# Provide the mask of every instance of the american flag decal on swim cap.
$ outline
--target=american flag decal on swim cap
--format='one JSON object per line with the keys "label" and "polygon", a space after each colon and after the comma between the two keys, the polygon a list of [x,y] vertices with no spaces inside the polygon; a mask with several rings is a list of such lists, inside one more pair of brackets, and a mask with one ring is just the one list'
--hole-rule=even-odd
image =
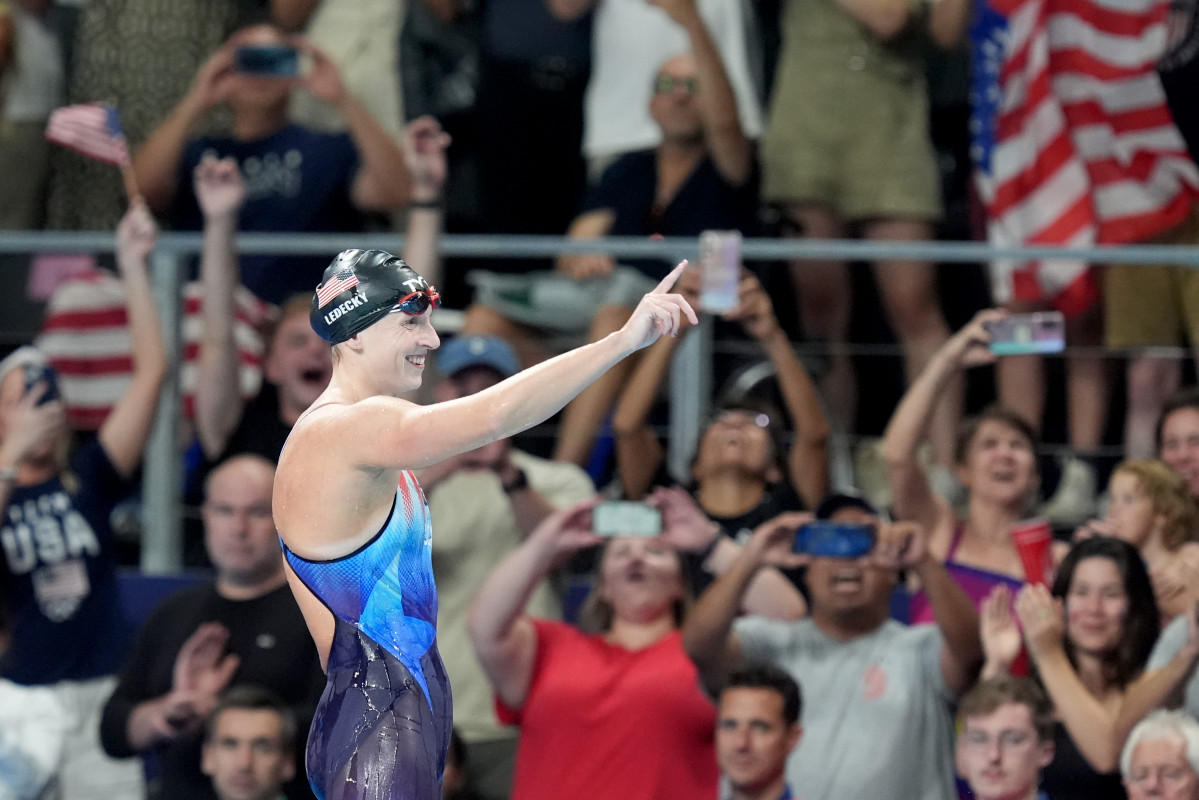
{"label": "american flag decal on swim cap", "polygon": [[345,290],[357,285],[359,282],[357,277],[349,266],[335,275],[323,285],[317,289],[318,308],[323,308],[339,294]]}

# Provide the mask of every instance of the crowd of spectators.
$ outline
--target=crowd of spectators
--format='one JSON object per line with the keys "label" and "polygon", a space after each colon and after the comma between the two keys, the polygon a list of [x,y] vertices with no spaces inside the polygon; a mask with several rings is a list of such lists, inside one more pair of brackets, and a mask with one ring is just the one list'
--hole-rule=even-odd
{"label": "crowd of spectators", "polygon": [[[609,336],[672,263],[577,252],[552,261],[442,258],[443,231],[688,238],[716,228],[753,236],[921,241],[971,228],[947,216],[976,202],[959,181],[969,156],[934,108],[926,85],[957,69],[972,11],[966,0],[790,0],[752,5],[744,0],[206,0],[0,0],[0,228],[116,231],[115,259],[89,256],[82,276],[56,275],[51,253],[0,259],[12,295],[49,280],[76,305],[0,364],[0,800],[306,798],[304,737],[326,682],[292,591],[270,507],[275,465],[292,427],[330,382],[332,357],[307,317],[327,257],[240,254],[237,232],[404,233],[402,257],[439,289],[461,325],[443,334],[421,402],[468,399],[574,342]],[[466,798],[853,798],[1052,800],[1199,796],[1199,395],[1188,360],[1145,348],[1194,342],[1193,273],[1172,265],[1110,269],[1107,296],[1066,320],[1069,345],[1101,343],[1128,350],[1126,392],[1111,392],[1110,354],[1071,353],[1062,379],[1045,359],[996,356],[989,344],[994,323],[1032,306],[991,307],[980,268],[884,258],[865,271],[828,259],[742,265],[733,310],[704,318],[726,351],[712,359],[715,386],[687,468],[666,461],[666,377],[698,325],[640,351],[586,390],[551,424],[419,470],[432,519],[440,649],[454,689],[454,733],[443,796]],[[202,578],[129,621],[121,598],[144,531],[113,510],[138,504],[136,480],[162,386],[178,369],[187,401],[178,438],[190,518],[184,559]],[[50,111],[68,102],[109,102],[121,113],[140,197],[125,198],[117,170],[47,146],[41,133]],[[203,233],[190,278],[181,363],[166,354],[147,267],[159,226]],[[1199,115],[1182,98],[1199,72],[1199,11],[1176,2],[1161,79],[1184,141],[1199,142]],[[853,553],[797,549],[797,531],[820,520],[867,534]],[[1012,531],[1037,515],[1053,523],[1048,574],[1032,574]],[[240,56],[246,48],[295,54],[296,74],[253,75]],[[890,367],[852,357],[846,342],[863,334],[897,343]],[[1195,244],[1199,203],[1157,242]],[[118,352],[98,354],[87,336],[93,323],[121,329]],[[608,502],[657,528],[600,526]],[[844,443],[860,438],[884,469],[873,481]],[[703,275],[691,269],[676,290],[698,302]],[[1066,403],[1049,404],[1045,380],[1065,385]],[[1047,455],[1045,435],[1070,445]]]}

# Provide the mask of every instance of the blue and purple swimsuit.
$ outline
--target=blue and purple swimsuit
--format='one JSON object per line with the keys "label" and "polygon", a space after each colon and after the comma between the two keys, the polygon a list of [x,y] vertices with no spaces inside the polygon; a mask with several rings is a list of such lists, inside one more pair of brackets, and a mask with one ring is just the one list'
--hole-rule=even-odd
{"label": "blue and purple swimsuit", "polygon": [[436,647],[437,596],[432,573],[431,550],[432,527],[427,504],[413,473],[403,470],[391,513],[381,531],[354,553],[328,561],[309,561],[282,547],[288,563],[307,588],[336,616],[336,627],[327,668],[328,681],[311,726],[306,755],[308,777],[317,797],[329,800],[438,800],[452,724],[452,707],[449,680]]}

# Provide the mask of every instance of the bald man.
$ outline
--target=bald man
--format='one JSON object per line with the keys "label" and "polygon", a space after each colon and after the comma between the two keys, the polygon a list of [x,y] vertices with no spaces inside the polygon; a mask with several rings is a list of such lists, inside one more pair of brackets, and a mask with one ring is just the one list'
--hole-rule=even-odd
{"label": "bald man", "polygon": [[[104,711],[100,734],[107,753],[118,757],[158,751],[162,761],[162,780],[151,797],[215,800],[212,783],[201,771],[202,724],[227,686],[248,684],[270,688],[290,706],[302,726],[309,722],[325,683],[316,652],[284,575],[281,551],[271,512],[275,465],[258,455],[239,455],[224,462],[208,476],[202,513],[207,551],[215,569],[215,580],[180,592],[162,602],[145,623],[116,690]],[[288,783],[286,795],[293,800],[313,797],[302,776]]]}

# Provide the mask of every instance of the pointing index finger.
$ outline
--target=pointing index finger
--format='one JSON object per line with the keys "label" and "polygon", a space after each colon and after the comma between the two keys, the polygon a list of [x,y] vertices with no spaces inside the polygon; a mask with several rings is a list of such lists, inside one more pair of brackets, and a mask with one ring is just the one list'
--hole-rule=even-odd
{"label": "pointing index finger", "polygon": [[689,262],[684,259],[666,276],[662,280],[653,290],[652,293],[657,294],[663,294],[669,292],[677,281],[682,272],[686,270]]}

